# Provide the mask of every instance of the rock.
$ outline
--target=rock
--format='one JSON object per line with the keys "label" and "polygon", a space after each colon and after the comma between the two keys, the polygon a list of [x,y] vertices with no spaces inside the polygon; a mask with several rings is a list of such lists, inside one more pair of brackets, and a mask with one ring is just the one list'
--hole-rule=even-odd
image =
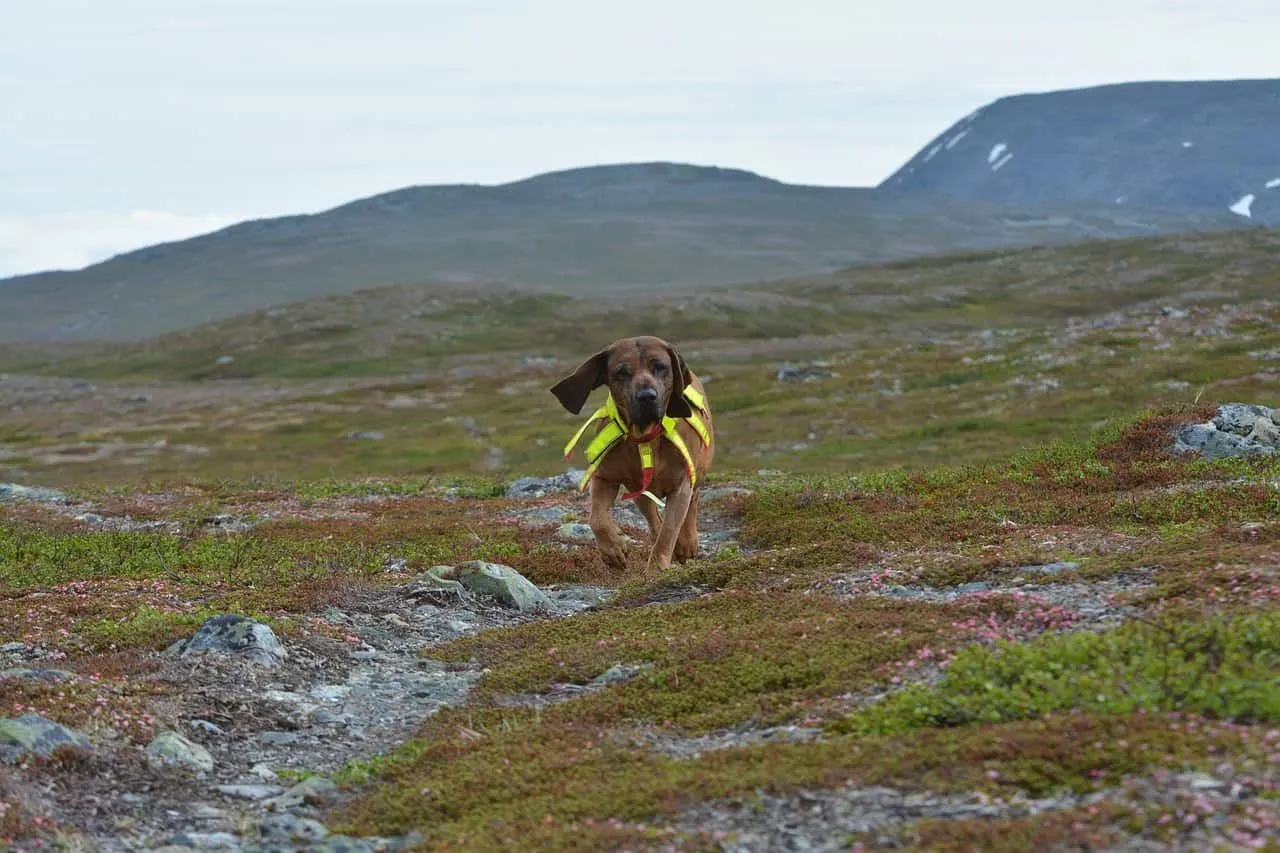
{"label": "rock", "polygon": [[600,606],[616,595],[616,590],[610,588],[586,585],[567,585],[550,591],[549,596],[562,611],[580,611]]}
{"label": "rock", "polygon": [[75,679],[75,673],[59,669],[42,669],[12,668],[0,672],[0,678],[9,679],[18,679],[56,683]]}
{"label": "rock", "polygon": [[577,523],[564,523],[556,530],[556,538],[562,541],[578,544],[591,544],[595,542],[594,534],[589,524]]}
{"label": "rock", "polygon": [[203,654],[226,654],[241,657],[263,666],[274,667],[287,658],[287,652],[269,626],[238,615],[227,614],[213,617],[204,622],[189,641],[182,643],[179,657],[186,658]]}
{"label": "rock", "polygon": [[708,503],[728,498],[748,497],[754,494],[752,490],[744,487],[729,485],[723,486],[707,486],[702,488],[699,496],[701,502]]}
{"label": "rock", "polygon": [[350,725],[352,718],[347,714],[339,712],[335,712],[324,708],[319,708],[311,713],[309,719],[313,725],[324,726],[344,727]]}
{"label": "rock", "polygon": [[554,604],[545,594],[513,568],[499,564],[477,561],[470,561],[455,568],[453,577],[465,588],[473,593],[490,596],[505,605],[523,612],[539,609],[554,610]]}
{"label": "rock", "polygon": [[266,744],[278,746],[287,746],[295,744],[302,738],[298,733],[290,731],[265,731],[260,733],[258,737],[260,741]]}
{"label": "rock", "polygon": [[812,362],[808,365],[799,367],[788,364],[781,365],[776,374],[777,381],[801,381],[810,382],[838,376],[835,372],[826,369],[828,365],[823,362]]}
{"label": "rock", "polygon": [[1248,456],[1267,455],[1277,452],[1275,448],[1260,444],[1247,437],[1217,429],[1213,423],[1189,425],[1181,428],[1176,432],[1173,450],[1175,454],[1196,452],[1206,459],[1216,459],[1234,456]]}
{"label": "rock", "polygon": [[25,651],[27,647],[25,643],[18,641],[13,641],[0,645],[0,652],[7,653],[19,653]]}
{"label": "rock", "polygon": [[234,356],[227,355],[223,355],[218,357],[215,362],[218,365],[228,365],[234,362],[235,360]]}
{"label": "rock", "polygon": [[[259,830],[262,841],[267,845],[293,844],[319,841],[329,835],[328,829],[317,821],[285,813],[266,816],[261,822]],[[298,849],[295,847],[283,849]]]}
{"label": "rock", "polygon": [[217,532],[240,533],[247,532],[253,528],[254,524],[229,514],[219,514],[203,517],[201,524],[212,531]]}
{"label": "rock", "polygon": [[299,782],[282,794],[267,801],[264,805],[271,809],[282,811],[296,808],[305,805],[319,806],[332,799],[337,791],[337,785],[327,777],[313,776]]}
{"label": "rock", "polygon": [[196,820],[205,821],[222,821],[228,819],[228,814],[226,810],[202,803],[195,806],[191,811],[191,817]]}
{"label": "rock", "polygon": [[1248,438],[1255,443],[1265,447],[1280,448],[1280,427],[1275,422],[1271,416],[1257,418],[1252,429],[1249,434]]}
{"label": "rock", "polygon": [[68,499],[63,493],[56,490],[42,487],[24,485],[13,483],[0,483],[0,502],[15,501],[24,501],[40,503],[67,503]]}
{"label": "rock", "polygon": [[164,765],[187,767],[198,771],[209,772],[215,767],[213,757],[205,748],[172,731],[167,731],[159,733],[146,748],[148,760],[153,766]]}
{"label": "rock", "polygon": [[240,851],[244,849],[236,836],[226,832],[182,832],[171,837],[167,843],[179,849],[193,850],[217,850]]}
{"label": "rock", "polygon": [[507,498],[540,498],[552,493],[575,490],[585,472],[571,469],[562,474],[544,478],[528,476],[519,478],[508,485],[505,493]]}
{"label": "rock", "polygon": [[281,793],[284,789],[278,786],[262,784],[226,784],[216,786],[216,790],[225,795],[239,799],[254,800],[265,800]]}
{"label": "rock", "polygon": [[414,591],[415,595],[443,592],[459,596],[465,593],[465,587],[456,579],[454,566],[438,565],[429,568],[415,578]]}
{"label": "rock", "polygon": [[152,399],[151,395],[143,393],[127,395],[123,399],[123,401],[128,404],[145,404],[150,403]]}
{"label": "rock", "polygon": [[1022,566],[1017,570],[1021,572],[1043,574],[1056,574],[1069,571],[1073,571],[1079,568],[1079,563],[1068,561],[1061,561],[1047,564]]}
{"label": "rock", "polygon": [[192,729],[222,736],[226,735],[226,731],[214,723],[210,721],[198,718],[193,718],[186,723]]}
{"label": "rock", "polygon": [[592,680],[591,684],[597,686],[605,686],[620,683],[631,680],[649,668],[649,665],[636,665],[616,664]]}
{"label": "rock", "polygon": [[561,522],[575,514],[570,510],[563,507],[550,506],[552,507],[535,507],[517,514],[518,520],[527,524],[540,525]]}
{"label": "rock", "polygon": [[323,701],[338,701],[345,698],[350,694],[351,690],[350,685],[320,685],[311,689],[310,694],[313,698]]}
{"label": "rock", "polygon": [[36,714],[26,714],[14,719],[0,719],[0,757],[21,759],[31,754],[49,758],[57,748],[65,746],[88,750],[93,748],[91,742],[82,734]]}
{"label": "rock", "polygon": [[254,776],[266,782],[273,782],[278,780],[279,776],[266,762],[259,762],[250,769],[250,773]]}
{"label": "rock", "polygon": [[1229,403],[1221,406],[1217,414],[1212,420],[1212,424],[1220,431],[1231,433],[1241,436],[1248,436],[1259,418],[1270,418],[1273,410],[1265,406],[1237,403]]}
{"label": "rock", "polygon": [[1192,774],[1188,780],[1189,787],[1195,791],[1211,791],[1224,790],[1228,787],[1225,781],[1205,774]]}
{"label": "rock", "polygon": [[347,438],[351,440],[361,440],[380,441],[384,439],[384,433],[380,431],[357,431],[348,433]]}

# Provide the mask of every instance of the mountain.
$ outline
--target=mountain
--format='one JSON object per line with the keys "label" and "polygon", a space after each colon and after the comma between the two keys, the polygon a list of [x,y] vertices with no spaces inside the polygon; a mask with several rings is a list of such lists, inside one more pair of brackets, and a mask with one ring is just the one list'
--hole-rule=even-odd
{"label": "mountain", "polygon": [[1220,211],[1186,213],[1103,205],[1005,205],[881,189],[791,185],[746,171],[665,162],[591,167],[547,174],[498,186],[462,185],[411,187],[357,201],[321,213],[245,222],[207,235],[130,252],[78,271],[52,272],[0,280],[0,341],[53,341],[144,338],[288,302],[393,284],[510,285],[583,295],[627,288],[677,289],[825,272],[850,265],[955,251],[1238,227],[1242,218]]}
{"label": "mountain", "polygon": [[1262,224],[1280,225],[1280,80],[1236,80],[1197,82],[1141,82],[1005,97],[981,108],[948,128],[880,185],[883,189],[944,194],[955,198],[1003,204],[1032,205],[1072,203],[1154,207],[1195,211],[1227,211]]}

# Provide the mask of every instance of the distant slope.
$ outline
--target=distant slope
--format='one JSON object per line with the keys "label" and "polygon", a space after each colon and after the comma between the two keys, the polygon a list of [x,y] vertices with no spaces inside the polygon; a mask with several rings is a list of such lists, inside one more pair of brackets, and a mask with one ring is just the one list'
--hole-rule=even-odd
{"label": "distant slope", "polygon": [[1002,98],[965,117],[930,142],[880,187],[940,194],[968,200],[1024,205],[1073,203],[1146,206],[1173,209],[1234,212],[1265,224],[1280,224],[1280,80],[1239,80],[1235,81],[1131,83]]}
{"label": "distant slope", "polygon": [[641,327],[691,348],[736,341],[757,355],[787,341],[851,335],[864,345],[875,339],[893,345],[993,327],[1040,327],[1070,318],[1085,328],[1108,328],[1113,312],[1144,311],[1159,317],[1162,308],[1244,304],[1275,295],[1274,259],[1280,250],[1280,229],[1250,229],[1199,235],[1176,235],[921,258],[781,280],[710,287],[654,301],[640,291],[591,298],[494,290],[479,296],[464,286],[391,286],[316,298],[257,311],[141,341],[0,344],[0,373],[143,381],[438,376],[445,360],[463,357],[467,372],[537,357],[519,369],[538,369],[542,357],[559,357],[562,366],[576,364],[585,348]]}
{"label": "distant slope", "polygon": [[208,235],[128,253],[80,271],[48,273],[0,280],[0,340],[72,340],[149,337],[277,304],[375,286],[405,283],[501,283],[581,294],[621,288],[723,284],[821,272],[855,264],[950,251],[1236,227],[1238,216],[1071,206],[1017,208],[858,188],[793,186],[743,171],[662,163],[572,169],[499,186],[433,186],[402,189],[315,214],[242,223]]}

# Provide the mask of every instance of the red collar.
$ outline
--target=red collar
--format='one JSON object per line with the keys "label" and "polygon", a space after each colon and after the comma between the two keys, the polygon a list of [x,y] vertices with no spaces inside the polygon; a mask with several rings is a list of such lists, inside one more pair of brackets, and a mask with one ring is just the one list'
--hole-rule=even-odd
{"label": "red collar", "polygon": [[633,435],[629,428],[627,434],[628,439],[634,443],[642,444],[650,442],[658,438],[663,432],[663,425],[660,419],[648,432],[638,436]]}

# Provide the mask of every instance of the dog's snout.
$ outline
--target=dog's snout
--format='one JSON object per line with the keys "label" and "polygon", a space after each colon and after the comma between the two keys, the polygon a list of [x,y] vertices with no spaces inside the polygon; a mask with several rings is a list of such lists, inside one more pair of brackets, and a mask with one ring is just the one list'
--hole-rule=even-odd
{"label": "dog's snout", "polygon": [[636,401],[640,403],[653,403],[657,401],[658,397],[656,389],[646,387],[638,390],[635,395]]}

